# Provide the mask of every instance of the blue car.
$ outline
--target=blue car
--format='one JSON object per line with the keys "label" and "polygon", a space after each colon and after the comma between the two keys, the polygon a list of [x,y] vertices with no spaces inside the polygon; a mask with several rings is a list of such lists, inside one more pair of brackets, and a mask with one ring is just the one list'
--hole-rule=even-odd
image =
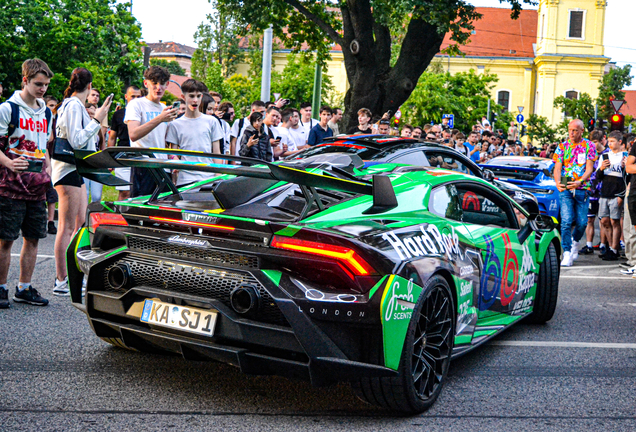
{"label": "blue car", "polygon": [[482,166],[492,171],[498,179],[514,184],[528,192],[532,193],[537,199],[541,213],[558,218],[560,205],[558,190],[552,176],[553,175],[554,163],[551,159],[536,157],[516,156],[500,156],[492,159]]}

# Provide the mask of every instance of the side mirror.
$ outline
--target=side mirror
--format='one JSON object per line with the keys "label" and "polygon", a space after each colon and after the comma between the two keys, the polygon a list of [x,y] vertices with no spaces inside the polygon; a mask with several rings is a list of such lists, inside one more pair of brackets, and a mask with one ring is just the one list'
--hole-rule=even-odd
{"label": "side mirror", "polygon": [[495,176],[494,172],[488,169],[484,169],[482,173],[483,179],[489,182],[493,182],[495,178]]}
{"label": "side mirror", "polygon": [[553,218],[547,215],[532,212],[529,216],[527,224],[519,230],[518,234],[517,234],[519,242],[522,244],[524,243],[533,231],[542,233],[545,232],[550,232],[557,226]]}

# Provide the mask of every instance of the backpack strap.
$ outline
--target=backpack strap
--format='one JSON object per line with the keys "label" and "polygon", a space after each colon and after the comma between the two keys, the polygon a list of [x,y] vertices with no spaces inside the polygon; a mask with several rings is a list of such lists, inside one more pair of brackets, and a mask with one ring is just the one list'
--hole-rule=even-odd
{"label": "backpack strap", "polygon": [[13,102],[9,101],[6,102],[11,106],[11,118],[8,127],[7,137],[11,137],[11,136],[19,126],[19,106]]}
{"label": "backpack strap", "polygon": [[244,118],[241,118],[239,121],[239,126],[238,130],[239,128],[238,134],[240,135],[242,129],[244,124]]}

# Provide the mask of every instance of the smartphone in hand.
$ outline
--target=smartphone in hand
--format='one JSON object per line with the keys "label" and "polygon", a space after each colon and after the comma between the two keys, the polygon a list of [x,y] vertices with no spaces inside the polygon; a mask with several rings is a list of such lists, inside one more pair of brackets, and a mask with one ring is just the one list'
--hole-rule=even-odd
{"label": "smartphone in hand", "polygon": [[180,101],[176,101],[174,102],[173,102],[172,106],[173,110],[174,108],[179,109],[181,104],[181,102]]}

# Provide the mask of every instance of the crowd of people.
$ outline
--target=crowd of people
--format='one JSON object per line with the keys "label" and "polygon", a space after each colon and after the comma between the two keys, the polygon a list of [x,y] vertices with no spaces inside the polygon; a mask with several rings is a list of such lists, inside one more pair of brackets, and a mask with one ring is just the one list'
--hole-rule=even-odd
{"label": "crowd of people", "polygon": [[[233,163],[220,155],[244,156],[269,162],[289,156],[345,132],[341,129],[342,109],[323,106],[314,120],[311,103],[302,103],[298,108],[290,107],[285,99],[268,102],[254,101],[246,118],[235,119],[235,106],[200,81],[189,79],[180,85],[183,97],[167,107],[162,101],[171,75],[164,67],[151,66],[144,73],[143,87],[129,86],[124,93],[125,106],[117,104],[109,126],[108,119],[114,94],[108,95],[100,106],[101,93],[92,84],[92,73],[84,68],[74,69],[61,101],[45,95],[53,74],[46,63],[38,59],[29,59],[22,64],[22,86],[0,108],[0,308],[9,308],[7,280],[13,243],[21,234],[24,240],[20,256],[20,273],[13,300],[43,307],[49,303],[31,284],[39,240],[48,234],[56,234],[55,246],[56,276],[52,290],[55,295],[69,296],[66,268],[66,250],[74,233],[83,226],[88,203],[102,200],[102,185],[81,177],[74,164],[73,150],[81,149],[94,151],[116,146],[147,148],[171,148],[217,154],[221,159],[211,159],[218,164]],[[630,193],[636,185],[627,175],[636,174],[636,153],[632,145],[635,137],[614,132],[606,139],[603,131],[592,131],[590,140],[582,139],[583,125],[579,120],[571,122],[568,141],[537,149],[531,145],[522,145],[515,124],[511,124],[505,136],[503,130],[494,130],[485,117],[467,133],[447,127],[447,123],[419,126],[404,125],[399,129],[391,126],[392,112],[375,117],[368,108],[358,110],[358,125],[348,130],[347,134],[386,134],[436,142],[455,149],[479,164],[499,155],[541,156],[555,159],[554,177],[560,192],[564,266],[569,266],[581,254],[593,253],[594,223],[597,216],[601,222],[600,256],[607,260],[619,260],[623,249],[627,257],[624,272],[636,276],[636,234],[630,220],[636,220],[636,193]],[[117,168],[114,174],[131,185],[117,187],[120,200],[151,194],[157,186],[145,168]],[[172,172],[174,182],[181,187],[202,180],[211,175],[196,171],[181,170]],[[193,162],[210,162],[209,158],[182,154],[181,159]],[[580,250],[578,243],[585,233],[587,242]],[[155,154],[159,158],[177,158],[177,155]],[[55,226],[56,205],[59,225]]]}

